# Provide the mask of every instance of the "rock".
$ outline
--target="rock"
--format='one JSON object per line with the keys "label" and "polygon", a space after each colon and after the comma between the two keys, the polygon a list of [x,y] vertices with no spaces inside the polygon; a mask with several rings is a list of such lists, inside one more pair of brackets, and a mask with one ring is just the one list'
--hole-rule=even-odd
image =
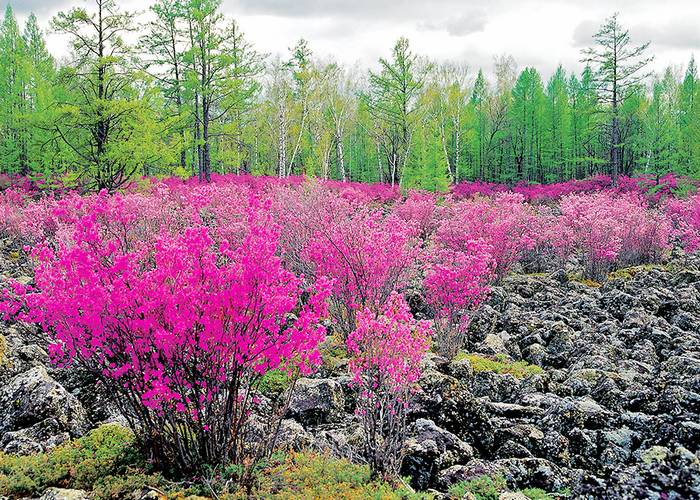
{"label": "rock", "polygon": [[313,441],[313,437],[305,430],[303,426],[293,419],[285,419],[281,421],[276,444],[277,448],[284,450],[289,450],[300,451],[309,447]]}
{"label": "rock", "polygon": [[505,492],[499,494],[498,500],[529,500],[529,497],[521,493],[517,492]]}
{"label": "rock", "polygon": [[49,488],[44,493],[39,500],[87,500],[90,498],[86,491],[82,490],[73,489]]}
{"label": "rock", "polygon": [[539,488],[549,491],[558,491],[567,488],[570,484],[572,479],[572,475],[568,470],[564,469],[545,459],[537,458],[514,458],[510,459],[497,460],[496,463],[509,485],[519,488]]}
{"label": "rock", "polygon": [[47,449],[63,441],[68,437],[78,437],[88,430],[89,425],[86,413],[79,401],[64,388],[49,376],[43,367],[36,367],[11,379],[9,383],[0,389],[0,435],[4,447],[20,452],[28,452]]}
{"label": "rock", "polygon": [[483,397],[495,402],[514,402],[519,398],[520,392],[520,382],[513,375],[507,374],[499,374],[489,371],[483,371],[475,374],[471,387],[473,394],[478,397]]}
{"label": "rock", "polygon": [[509,352],[507,348],[503,339],[498,335],[489,332],[486,336],[483,342],[477,347],[477,351],[484,354],[489,356],[504,355],[509,355]]}
{"label": "rock", "polygon": [[340,383],[333,379],[319,379],[301,378],[297,382],[289,404],[289,415],[306,426],[341,421],[343,417],[345,401],[342,387]]}
{"label": "rock", "polygon": [[668,448],[661,446],[656,445],[642,450],[639,450],[636,454],[638,460],[646,464],[652,464],[655,462],[660,463],[664,463],[667,459],[671,453],[671,452]]}
{"label": "rock", "polygon": [[533,406],[526,406],[515,404],[495,402],[487,402],[486,407],[489,412],[497,415],[509,418],[532,418],[541,416],[545,413],[541,408]]}
{"label": "rock", "polygon": [[48,418],[28,428],[15,431],[6,432],[0,440],[0,449],[7,453],[19,455],[27,455],[47,451],[59,445],[68,441],[71,437],[69,433],[64,431],[59,423],[54,418]]}
{"label": "rock", "polygon": [[448,374],[452,376],[461,382],[468,384],[472,382],[474,375],[474,371],[470,361],[466,358],[460,360],[451,362],[447,367]]}
{"label": "rock", "polygon": [[457,464],[466,462],[473,458],[474,452],[470,446],[453,434],[437,426],[432,420],[418,419],[413,426],[411,434],[405,445],[406,453],[402,468],[402,474],[412,477],[412,485],[419,490],[425,490],[430,486],[434,485],[438,471]]}

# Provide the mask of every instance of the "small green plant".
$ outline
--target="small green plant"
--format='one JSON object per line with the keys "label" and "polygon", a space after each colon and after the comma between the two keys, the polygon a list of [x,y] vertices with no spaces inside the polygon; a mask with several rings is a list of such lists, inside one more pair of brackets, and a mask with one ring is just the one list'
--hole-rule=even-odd
{"label": "small green plant", "polygon": [[324,455],[309,453],[290,453],[284,462],[266,471],[256,495],[263,498],[282,499],[310,498],[361,499],[430,499],[430,495],[416,494],[403,486],[395,487],[382,481],[371,481],[369,467],[354,464],[344,459],[334,459]]}
{"label": "small green plant", "polygon": [[552,500],[554,497],[545,491],[541,489],[537,488],[528,488],[520,491],[522,494],[531,500]]}
{"label": "small green plant", "polygon": [[509,374],[521,379],[529,376],[543,373],[543,369],[538,366],[530,364],[524,361],[510,361],[503,355],[498,355],[494,357],[488,357],[475,354],[460,352],[455,359],[457,361],[465,359],[469,360],[474,372],[484,372],[488,371],[500,374]]}
{"label": "small green plant", "polygon": [[285,370],[275,369],[264,374],[261,379],[259,387],[260,392],[267,396],[276,396],[282,394],[290,385],[293,379]]}
{"label": "small green plant", "polygon": [[14,456],[0,453],[0,494],[12,496],[39,495],[49,487],[58,485],[80,489],[90,489],[100,479],[108,476],[122,474],[131,467],[142,468],[146,467],[146,462],[136,448],[133,434],[129,430],[114,424],[108,424],[92,431],[84,437],[58,447],[48,452],[27,456]]}
{"label": "small green plant", "polygon": [[498,500],[500,493],[507,489],[507,484],[505,478],[501,475],[497,474],[492,476],[486,475],[480,476],[474,479],[459,482],[449,488],[448,493],[452,498],[463,498],[466,494],[471,494],[478,500]]}

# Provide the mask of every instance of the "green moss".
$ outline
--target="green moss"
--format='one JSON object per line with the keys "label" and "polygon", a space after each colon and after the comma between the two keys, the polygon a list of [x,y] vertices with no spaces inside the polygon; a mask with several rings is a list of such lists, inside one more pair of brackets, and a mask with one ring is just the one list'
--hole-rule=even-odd
{"label": "green moss", "polygon": [[9,366],[9,360],[7,357],[7,343],[5,337],[2,335],[0,335],[0,367],[7,366]]}
{"label": "green moss", "polygon": [[629,267],[617,270],[609,273],[607,277],[608,280],[620,279],[623,280],[629,280],[633,278],[637,274],[641,272],[647,272],[653,270],[653,269],[666,270],[665,266],[653,264],[648,264],[646,265],[642,265]]}
{"label": "green moss", "polygon": [[329,336],[319,348],[322,358],[323,365],[332,372],[338,370],[346,365],[348,358],[348,354],[343,341],[339,336],[333,335],[335,336]]}
{"label": "green moss", "polygon": [[591,288],[599,288],[603,285],[601,283],[592,279],[587,278],[580,274],[573,274],[569,273],[571,274],[567,274],[567,279],[570,281],[579,283]]}
{"label": "green moss", "polygon": [[552,500],[554,497],[545,491],[541,489],[537,488],[528,488],[520,491],[523,495],[532,500]]}
{"label": "green moss", "polygon": [[500,493],[506,491],[507,487],[505,479],[500,475],[494,475],[492,476],[484,475],[468,481],[462,481],[450,487],[447,493],[454,498],[463,498],[466,494],[471,494],[478,500],[498,500]]}
{"label": "green moss", "polygon": [[529,376],[543,373],[543,369],[538,366],[530,364],[524,361],[509,361],[504,355],[498,355],[495,357],[489,357],[461,352],[455,358],[456,361],[468,359],[475,373],[488,371],[500,374],[509,374],[521,379]]}

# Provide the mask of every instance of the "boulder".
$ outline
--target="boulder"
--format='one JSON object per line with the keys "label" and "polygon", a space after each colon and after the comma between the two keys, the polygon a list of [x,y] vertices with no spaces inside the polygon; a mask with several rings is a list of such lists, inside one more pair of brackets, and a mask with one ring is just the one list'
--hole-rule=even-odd
{"label": "boulder", "polygon": [[49,376],[45,368],[36,367],[12,378],[7,385],[0,388],[0,441],[2,448],[16,452],[29,452],[47,449],[63,441],[68,437],[79,437],[88,430],[89,424],[85,410],[78,400],[62,386]]}
{"label": "boulder", "polygon": [[425,419],[419,419],[413,424],[409,438],[405,443],[406,454],[403,462],[402,474],[411,476],[413,486],[420,490],[425,490],[436,482],[437,473],[441,470],[460,463],[464,463],[472,459],[474,455],[473,448],[453,434],[437,426],[433,421]]}
{"label": "boulder", "polygon": [[288,412],[290,416],[305,426],[323,424],[331,422],[340,422],[344,416],[345,399],[343,389],[340,383],[333,379],[318,379],[302,378],[297,381],[290,402]]}

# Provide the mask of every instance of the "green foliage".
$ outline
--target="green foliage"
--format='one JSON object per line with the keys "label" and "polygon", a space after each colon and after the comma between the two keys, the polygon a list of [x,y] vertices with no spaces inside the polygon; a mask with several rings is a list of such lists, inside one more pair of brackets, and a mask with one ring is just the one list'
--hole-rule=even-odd
{"label": "green foliage", "polygon": [[510,374],[517,378],[522,378],[543,373],[543,369],[538,366],[529,364],[524,361],[510,361],[503,355],[498,355],[494,358],[461,352],[456,356],[455,361],[467,359],[475,372],[481,372],[488,371],[500,374]]}
{"label": "green foliage", "polygon": [[263,498],[285,499],[306,498],[363,499],[393,499],[430,498],[430,495],[414,494],[404,487],[395,488],[386,483],[370,481],[370,472],[368,467],[356,465],[344,459],[334,459],[321,455],[305,453],[303,454],[291,454],[282,464],[267,471],[259,493]]}
{"label": "green foliage", "polygon": [[[27,456],[14,456],[0,453],[0,494],[12,497],[38,496],[51,487],[82,489],[88,491],[96,500],[128,498],[136,492],[153,490],[164,493],[170,498],[216,497],[223,499],[238,499],[249,498],[244,491],[229,491],[230,479],[241,473],[234,467],[216,467],[202,478],[165,478],[160,474],[150,471],[148,463],[136,448],[133,433],[115,424],[107,424],[78,439],[60,446],[48,452]],[[256,470],[257,488],[253,493],[255,497],[276,499],[315,498],[363,499],[367,498],[390,499],[431,498],[429,495],[416,495],[404,487],[371,481],[368,467],[312,453],[293,453],[287,456],[278,453]]]}
{"label": "green foliage", "polygon": [[545,491],[541,489],[537,488],[528,488],[520,491],[521,493],[528,498],[532,500],[551,500],[553,497]]}
{"label": "green foliage", "polygon": [[603,285],[601,283],[595,280],[588,278],[584,277],[580,272],[575,274],[567,274],[567,279],[570,281],[582,284],[590,288],[599,288]]}
{"label": "green foliage", "polygon": [[84,437],[58,447],[48,452],[25,456],[17,456],[0,454],[0,494],[14,496],[39,495],[48,487],[60,485],[80,489],[91,489],[94,484],[98,483],[108,476],[123,475],[132,467],[145,468],[145,462],[135,447],[133,434],[128,430],[114,424],[108,424],[92,431]]}
{"label": "green foliage", "polygon": [[500,493],[506,491],[507,485],[505,478],[501,475],[494,475],[492,476],[484,475],[468,481],[462,481],[453,485],[449,488],[448,493],[452,498],[463,498],[466,494],[471,494],[478,500],[498,500]]}
{"label": "green foliage", "polygon": [[[22,30],[9,6],[0,27],[0,172],[67,180],[69,185],[115,190],[140,176],[208,176],[214,172],[313,176],[365,182],[387,181],[401,186],[444,192],[452,182],[477,179],[500,182],[548,182],[610,173],[661,175],[670,171],[700,178],[700,78],[693,58],[681,78],[672,69],[646,80],[646,45],[632,47],[629,34],[614,17],[605,21],[585,56],[589,63],[579,75],[560,67],[547,79],[531,66],[517,72],[513,58],[497,58],[492,81],[484,70],[468,71],[468,61],[436,64],[414,52],[407,39],[399,38],[388,56],[379,60],[379,70],[365,73],[316,57],[309,43],[300,39],[286,58],[270,59],[256,51],[237,23],[224,15],[221,0],[156,0],[135,47],[128,43],[139,28],[137,14],[119,10],[116,0],[97,0],[93,5],[60,12],[51,23],[52,30],[68,36],[72,51],[59,66],[50,54],[36,16],[30,15]],[[609,44],[621,50],[620,59],[609,58]],[[676,190],[683,195],[695,188],[685,183]]]}
{"label": "green foliage", "polygon": [[258,388],[262,394],[269,396],[272,395],[281,395],[290,385],[292,380],[289,374],[284,370],[276,369],[267,372],[261,377]]}

